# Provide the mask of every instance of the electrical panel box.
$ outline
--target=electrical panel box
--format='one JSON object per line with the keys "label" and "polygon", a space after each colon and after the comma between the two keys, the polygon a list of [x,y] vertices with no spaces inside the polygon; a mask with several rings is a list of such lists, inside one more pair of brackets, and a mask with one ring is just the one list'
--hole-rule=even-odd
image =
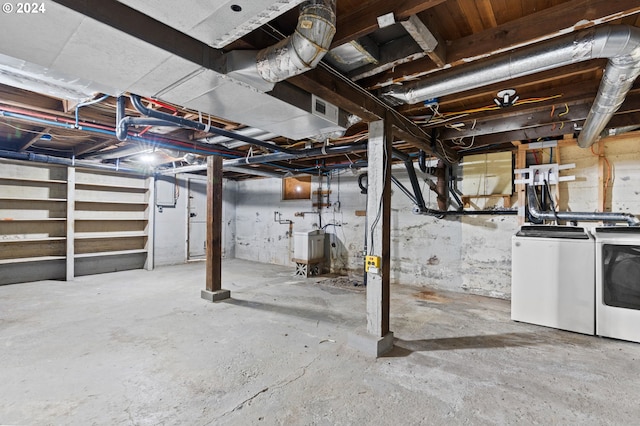
{"label": "electrical panel box", "polygon": [[366,272],[374,273],[378,273],[380,269],[381,263],[381,257],[377,256],[373,256],[367,255],[365,261],[365,266]]}

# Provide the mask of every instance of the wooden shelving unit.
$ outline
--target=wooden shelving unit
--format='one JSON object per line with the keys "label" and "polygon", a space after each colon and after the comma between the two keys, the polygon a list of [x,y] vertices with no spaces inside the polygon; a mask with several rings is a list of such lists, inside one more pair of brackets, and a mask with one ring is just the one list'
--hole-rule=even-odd
{"label": "wooden shelving unit", "polygon": [[64,279],[66,251],[67,169],[64,167],[12,162],[3,162],[0,166],[0,285],[21,281],[21,277],[31,280],[42,279]]}
{"label": "wooden shelving unit", "polygon": [[[123,265],[116,258],[127,257],[127,263],[125,267],[129,269],[136,264],[141,268],[152,269],[152,236],[151,227],[153,212],[153,185],[149,178],[116,175],[104,173],[77,170],[75,176],[74,197],[74,246],[73,251],[74,267],[78,275],[83,275],[89,269],[94,272],[108,272],[123,269]],[[83,263],[91,262],[91,268],[83,268]]]}
{"label": "wooden shelving unit", "polygon": [[127,269],[143,268],[152,269],[153,263],[153,178],[112,174],[61,166],[2,160],[0,164],[0,284],[46,279],[72,279],[76,276]]}

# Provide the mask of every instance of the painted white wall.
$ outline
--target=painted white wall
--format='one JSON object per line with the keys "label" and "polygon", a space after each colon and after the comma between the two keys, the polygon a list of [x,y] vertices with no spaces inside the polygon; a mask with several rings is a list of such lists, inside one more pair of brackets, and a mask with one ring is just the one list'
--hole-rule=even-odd
{"label": "painted white wall", "polygon": [[[344,171],[324,180],[322,189],[330,189],[332,207],[322,209],[321,219],[315,214],[295,215],[299,213],[314,211],[311,200],[282,201],[282,181],[278,179],[255,179],[237,182],[224,181],[224,256],[290,266],[294,272],[292,232],[316,229],[323,226],[327,234],[326,254],[331,261],[332,271],[357,278],[362,277],[365,217],[356,216],[356,211],[366,209],[366,195],[362,195],[357,184],[357,175],[350,171]],[[392,281],[505,298],[510,297],[511,265],[511,237],[519,228],[516,216],[469,216],[443,219],[413,215],[411,201],[392,184],[392,243],[391,275]],[[640,140],[607,142],[606,153],[611,166],[613,183],[608,196],[613,211],[640,212]],[[598,190],[598,159],[590,152],[577,147],[566,147],[561,149],[561,164],[576,162],[578,168],[564,174],[576,174],[577,181],[561,184],[562,206],[574,211],[594,211],[597,204]],[[156,264],[183,263],[186,259],[186,178],[179,175],[180,195],[175,210],[164,209],[163,213],[156,213]],[[501,207],[501,199],[473,200],[479,208]],[[435,197],[425,186],[423,191],[430,207],[437,208]],[[403,169],[396,167],[393,173],[409,188],[409,183]],[[281,221],[292,220],[292,224],[275,222],[274,212],[279,212]],[[318,190],[318,177],[314,176],[312,190]],[[425,177],[418,171],[419,179]]]}
{"label": "painted white wall", "polygon": [[[156,182],[157,196],[162,190],[159,186],[172,187],[176,181],[178,189],[175,207],[155,207],[155,236],[154,245],[156,266],[185,263],[188,259],[187,245],[188,231],[188,178],[199,179],[206,183],[206,177],[199,175],[179,174],[175,176],[166,176],[158,177]],[[237,182],[224,179],[223,186],[223,258],[235,258],[235,202]],[[200,196],[206,199],[206,193],[198,194],[193,196]]]}
{"label": "painted white wall", "polygon": [[[356,175],[349,171],[332,175],[330,181],[324,180],[323,189],[331,189],[330,201],[335,204],[331,207],[322,209],[322,221],[315,215],[300,216],[295,213],[314,211],[311,200],[282,201],[282,185],[280,179],[264,179],[239,182],[236,209],[237,238],[236,243],[236,257],[244,259],[291,266],[293,272],[295,264],[291,261],[293,246],[289,225],[274,222],[274,212],[280,212],[282,219],[293,220],[292,232],[314,229],[323,225],[327,234],[327,251],[333,271],[357,277],[362,276],[365,223],[365,217],[356,216],[356,211],[366,210],[366,195],[361,194]],[[413,215],[412,210],[413,204],[401,191],[393,186],[392,205],[392,270],[391,277],[393,281],[419,285],[428,285],[455,290],[460,290],[461,278],[457,274],[460,257],[461,231],[459,220],[440,220],[430,217]],[[406,174],[402,168],[394,168],[394,175],[408,186]],[[318,190],[318,178],[314,176],[312,190]],[[434,195],[431,207],[436,208]]]}

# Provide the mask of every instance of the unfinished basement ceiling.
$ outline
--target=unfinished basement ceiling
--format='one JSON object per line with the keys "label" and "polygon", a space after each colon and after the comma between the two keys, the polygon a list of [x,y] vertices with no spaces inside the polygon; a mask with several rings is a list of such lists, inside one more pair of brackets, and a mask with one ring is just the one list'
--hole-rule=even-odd
{"label": "unfinished basement ceiling", "polygon": [[[413,104],[391,104],[382,94],[456,72],[547,41],[576,34],[578,46],[589,30],[613,24],[640,27],[640,5],[637,1],[573,0],[429,0],[404,2],[337,0],[336,29],[329,52],[319,67],[278,83],[271,89],[250,83],[221,66],[220,58],[251,59],[253,52],[273,45],[295,31],[301,1],[180,2],[181,14],[176,14],[174,2],[141,0],[105,1],[91,10],[80,0],[62,0],[46,3],[46,12],[27,17],[14,13],[0,15],[0,23],[7,33],[0,45],[0,150],[33,153],[105,163],[129,164],[141,168],[140,153],[159,153],[154,166],[160,169],[189,166],[196,171],[207,153],[222,154],[233,168],[225,172],[225,177],[240,179],[267,173],[307,172],[366,164],[366,124],[393,109],[399,130],[394,147],[411,154],[421,149],[452,162],[469,153],[512,150],[518,143],[578,136],[596,96],[608,60],[593,59],[442,96],[432,101]],[[117,94],[141,94],[144,104],[159,111],[276,144],[276,150],[267,145],[235,142],[202,130],[146,126],[131,128],[130,138],[121,142],[115,137]],[[635,81],[620,108],[606,125],[606,133],[634,130],[640,123],[640,85]],[[302,155],[274,157],[278,160],[237,168],[238,158],[272,155],[283,148]],[[499,107],[494,100],[503,89],[515,89],[518,99],[514,105]],[[75,126],[75,107],[80,98],[97,100],[106,93],[107,99],[78,109],[79,125]],[[335,121],[318,113],[335,108]],[[140,116],[127,100],[126,115]],[[71,90],[78,96],[63,96]]]}

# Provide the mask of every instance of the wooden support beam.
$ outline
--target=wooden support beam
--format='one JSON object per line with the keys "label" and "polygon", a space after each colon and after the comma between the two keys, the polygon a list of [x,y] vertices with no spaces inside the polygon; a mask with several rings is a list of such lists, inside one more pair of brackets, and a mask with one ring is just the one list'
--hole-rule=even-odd
{"label": "wooden support beam", "polygon": [[121,142],[114,138],[115,139],[111,139],[94,142],[86,142],[78,145],[73,148],[76,157],[84,156],[83,155],[95,152],[112,145],[116,145]]}
{"label": "wooden support beam", "polygon": [[23,151],[27,149],[40,139],[43,135],[51,131],[51,128],[46,127],[48,128],[44,128],[39,132],[35,134],[20,146],[18,147],[18,151]]}
{"label": "wooden support beam", "polygon": [[607,167],[605,153],[605,142],[601,140],[594,144],[594,150],[598,156],[598,211],[603,212],[607,212],[607,189],[608,191]]}
{"label": "wooden support beam", "polygon": [[90,3],[84,0],[53,0],[59,4],[104,24],[119,30],[145,42],[197,64],[207,67],[211,67],[214,60],[223,55],[222,51],[215,48],[137,10],[115,0],[104,0],[100,2]]}
{"label": "wooden support beam", "polygon": [[[569,131],[573,130],[570,128],[558,129],[557,125],[555,127],[548,125],[546,126],[539,127],[532,129],[526,129],[519,131],[510,132],[506,134],[500,134],[494,135],[496,139],[500,139],[505,135],[525,136],[519,139],[535,139],[539,137],[561,137]],[[608,122],[608,127],[620,127],[632,125],[635,125],[640,122],[640,112],[628,113],[621,114],[620,111]],[[581,120],[576,124],[582,125]],[[484,140],[479,143],[483,144]]]}
{"label": "wooden support beam", "polygon": [[[386,106],[371,94],[358,88],[354,83],[350,83],[322,68],[317,68],[292,78],[287,81],[338,106],[348,112],[358,116],[368,123],[379,120],[392,111],[390,107]],[[458,155],[450,148],[445,145],[441,146],[429,144],[429,136],[417,125],[401,114],[394,111],[390,118],[393,124],[398,130],[397,135],[412,145],[434,155],[448,163],[457,161]]]}
{"label": "wooden support beam", "polygon": [[412,15],[408,20],[402,22],[402,24],[407,31],[421,48],[432,60],[439,68],[443,67],[446,63],[446,49],[443,38],[436,32],[431,29],[416,15]]}
{"label": "wooden support beam", "polygon": [[373,76],[402,64],[414,61],[427,55],[427,53],[418,46],[416,46],[412,37],[408,35],[391,41],[380,47],[379,52],[379,59],[377,63],[373,64],[369,64],[358,68],[348,73],[349,77],[354,81]]}
{"label": "wooden support beam", "polygon": [[201,291],[201,297],[212,302],[226,299],[230,297],[230,291],[222,289],[222,241],[223,185],[223,178],[222,157],[218,156],[209,156],[207,159],[207,216],[206,221],[207,225],[206,238],[206,289]]}
{"label": "wooden support beam", "polygon": [[[516,184],[516,191],[518,199],[518,223],[520,226],[524,224],[525,220],[526,192],[526,186],[523,184]],[[515,169],[522,169],[526,168],[526,159],[527,145],[521,143],[517,140],[518,148],[516,154]],[[514,146],[516,143],[514,141]]]}
{"label": "wooden support beam", "polygon": [[[558,131],[564,130],[558,134],[566,134],[573,121],[580,121],[586,119],[592,104],[586,102],[570,106],[568,112],[564,115],[560,117],[556,115],[550,116],[550,107],[544,108],[538,111],[531,109],[521,111],[516,115],[510,115],[508,120],[502,115],[488,119],[475,121],[475,126],[472,126],[475,120],[467,121],[470,125],[460,128],[443,130],[440,136],[442,140],[457,139],[463,137],[475,137],[541,126],[546,125],[556,126]],[[559,104],[560,112],[564,112],[565,108],[563,104]]]}

